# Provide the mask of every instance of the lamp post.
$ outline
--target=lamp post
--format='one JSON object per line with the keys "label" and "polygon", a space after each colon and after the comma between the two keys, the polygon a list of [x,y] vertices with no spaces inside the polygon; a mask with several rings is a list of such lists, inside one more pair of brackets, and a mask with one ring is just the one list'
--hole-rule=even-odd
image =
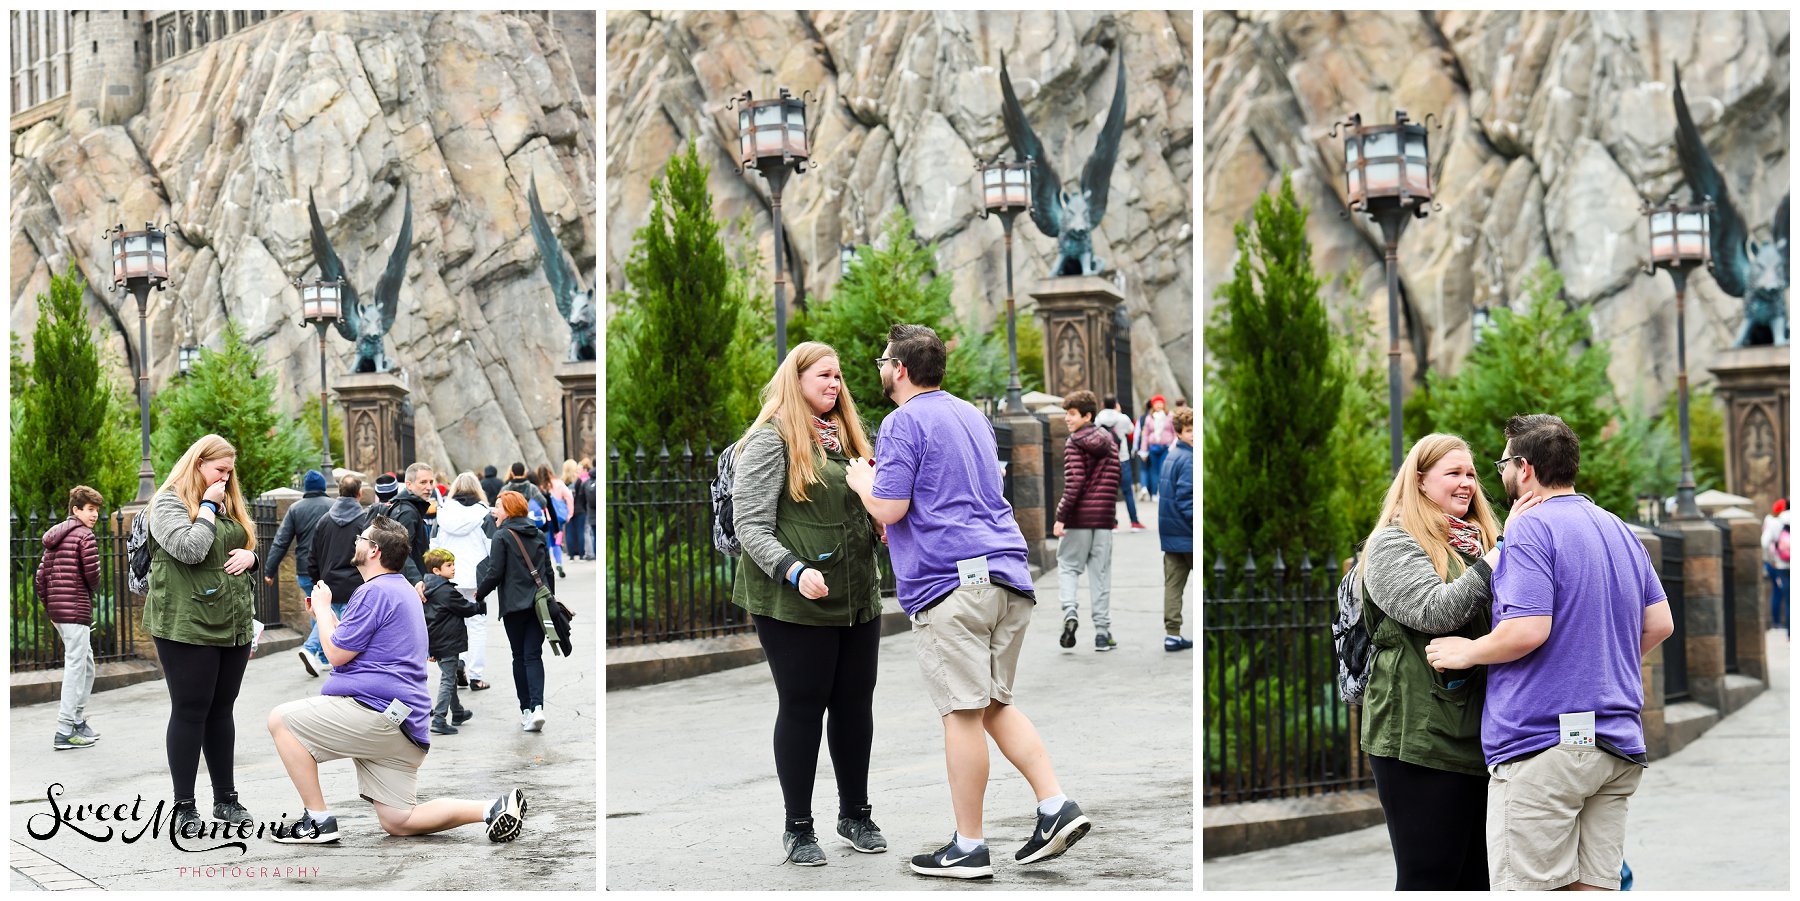
{"label": "lamp post", "polygon": [[1484,333],[1492,323],[1492,317],[1488,306],[1484,304],[1475,308],[1472,314],[1472,335],[1473,343],[1478,344],[1482,343]]}
{"label": "lamp post", "polygon": [[784,360],[787,349],[786,333],[785,246],[781,220],[781,192],[789,175],[803,173],[808,166],[810,150],[806,128],[806,94],[796,98],[784,86],[776,99],[755,101],[750,90],[727,100],[727,109],[736,108],[739,118],[739,172],[754,167],[767,181],[771,192],[776,270],[775,289],[777,364]]}
{"label": "lamp post", "polygon": [[1433,183],[1430,176],[1427,134],[1433,116],[1428,115],[1423,123],[1410,122],[1405,110],[1396,110],[1395,124],[1363,127],[1359,113],[1334,126],[1330,136],[1336,137],[1338,125],[1349,126],[1343,142],[1347,184],[1346,206],[1375,218],[1383,233],[1388,294],[1390,439],[1392,470],[1397,473],[1402,461],[1402,414],[1400,390],[1399,292],[1396,248],[1409,218],[1424,218],[1432,208]]}
{"label": "lamp post", "polygon": [[199,346],[183,344],[178,348],[178,372],[180,377],[185,378],[189,376],[200,354]]}
{"label": "lamp post", "polygon": [[839,245],[840,255],[840,276],[847,275],[854,263],[856,258],[856,249],[855,245]]}
{"label": "lamp post", "polygon": [[321,411],[322,471],[329,479],[333,469],[329,443],[329,404],[326,365],[326,330],[340,318],[340,305],[343,280],[316,280],[303,283],[297,276],[292,283],[301,291],[304,321],[316,327],[318,337],[321,368]]}
{"label": "lamp post", "polygon": [[1661,207],[1645,207],[1641,211],[1649,217],[1651,261],[1644,271],[1650,275],[1657,267],[1669,272],[1676,290],[1678,369],[1678,394],[1681,461],[1681,473],[1677,488],[1675,519],[1686,520],[1703,518],[1695,502],[1695,489],[1689,435],[1689,410],[1687,372],[1685,358],[1685,291],[1688,275],[1694,268],[1712,265],[1709,219],[1713,204],[1710,198],[1704,198],[1700,203],[1686,206],[1677,205],[1673,200]]}
{"label": "lamp post", "polygon": [[147,222],[143,230],[127,232],[122,224],[105,232],[111,241],[113,264],[113,289],[127,289],[136,299],[139,313],[140,335],[138,358],[138,391],[140,406],[141,453],[137,503],[147,503],[155,492],[154,475],[150,458],[148,353],[147,334],[147,296],[152,289],[166,290],[169,276],[166,234]]}
{"label": "lamp post", "polygon": [[1022,399],[1022,390],[1017,357],[1016,322],[1012,259],[1012,238],[1014,217],[1030,208],[1031,180],[1030,171],[1034,164],[1033,159],[1006,162],[997,158],[991,163],[976,163],[980,174],[983,197],[982,217],[999,216],[1003,226],[1007,276],[1006,309],[1009,356],[1009,379],[1006,391],[1006,413],[1017,414],[1026,412]]}

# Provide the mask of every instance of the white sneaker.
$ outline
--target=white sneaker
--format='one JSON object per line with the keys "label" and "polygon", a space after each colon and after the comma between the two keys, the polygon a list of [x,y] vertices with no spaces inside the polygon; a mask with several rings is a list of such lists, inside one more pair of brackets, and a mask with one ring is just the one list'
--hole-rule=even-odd
{"label": "white sneaker", "polygon": [[540,732],[546,719],[541,706],[540,707],[528,710],[522,712],[522,730],[528,732]]}
{"label": "white sneaker", "polygon": [[531,721],[532,713],[532,709],[522,709],[520,721],[522,730],[527,731],[532,731]]}

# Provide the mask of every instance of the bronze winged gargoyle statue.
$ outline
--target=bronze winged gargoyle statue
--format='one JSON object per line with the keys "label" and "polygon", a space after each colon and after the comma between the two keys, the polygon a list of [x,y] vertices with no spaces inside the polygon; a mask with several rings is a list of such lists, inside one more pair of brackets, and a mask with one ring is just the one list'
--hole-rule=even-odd
{"label": "bronze winged gargoyle statue", "polygon": [[543,261],[545,275],[553,290],[558,311],[571,327],[571,341],[566,359],[570,361],[591,361],[596,359],[596,312],[592,290],[583,289],[578,274],[564,257],[563,250],[542,209],[536,189],[534,173],[528,195],[531,213],[531,230]]}
{"label": "bronze winged gargoyle statue", "polygon": [[1094,153],[1083,168],[1078,190],[1066,193],[1039,139],[1035,135],[1013,90],[1002,52],[1000,78],[1003,97],[1003,117],[1009,140],[1017,155],[1034,160],[1030,216],[1044,234],[1058,240],[1059,255],[1051,275],[1099,275],[1104,269],[1104,262],[1094,256],[1092,234],[1105,213],[1110,178],[1117,157],[1125,119],[1125,71],[1120,48],[1115,91],[1106,120],[1097,139]]}
{"label": "bronze winged gargoyle statue", "polygon": [[352,372],[387,372],[393,367],[384,350],[384,337],[396,320],[399,293],[404,279],[412,235],[409,186],[405,195],[405,210],[399,237],[376,287],[373,301],[365,303],[359,298],[329,240],[317,212],[316,203],[309,188],[309,207],[312,245],[322,280],[342,280],[341,315],[334,324],[340,335],[355,345],[357,355]]}
{"label": "bronze winged gargoyle statue", "polygon": [[1677,121],[1676,146],[1680,166],[1696,202],[1709,197],[1715,206],[1711,217],[1712,273],[1715,283],[1729,295],[1744,300],[1745,320],[1733,347],[1789,343],[1786,295],[1789,283],[1789,196],[1784,196],[1773,217],[1771,240],[1763,243],[1750,238],[1747,222],[1732,203],[1726,182],[1713,162],[1690,115],[1676,65],[1675,70],[1674,104]]}

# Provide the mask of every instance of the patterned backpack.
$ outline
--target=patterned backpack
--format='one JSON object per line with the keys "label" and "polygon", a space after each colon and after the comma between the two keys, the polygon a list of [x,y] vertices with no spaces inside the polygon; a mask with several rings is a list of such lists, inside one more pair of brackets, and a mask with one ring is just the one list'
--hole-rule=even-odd
{"label": "patterned backpack", "polygon": [[712,530],[715,549],[728,556],[735,557],[741,555],[741,546],[735,534],[734,515],[732,501],[733,477],[736,442],[722,449],[718,457],[715,477],[710,483],[710,497],[713,516]]}
{"label": "patterned backpack", "polygon": [[1373,654],[1372,636],[1363,617],[1363,602],[1365,591],[1356,562],[1353,558],[1338,586],[1336,594],[1337,606],[1332,626],[1339,695],[1348,704],[1360,704],[1370,679]]}

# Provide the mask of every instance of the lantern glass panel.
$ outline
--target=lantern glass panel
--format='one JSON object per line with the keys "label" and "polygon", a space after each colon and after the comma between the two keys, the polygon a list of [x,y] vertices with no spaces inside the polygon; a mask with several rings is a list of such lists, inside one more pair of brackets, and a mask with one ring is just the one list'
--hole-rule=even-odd
{"label": "lantern glass panel", "polygon": [[317,300],[319,289],[316,284],[308,284],[302,286],[301,292],[304,305],[306,309],[310,310],[313,303]]}
{"label": "lantern glass panel", "polygon": [[1360,133],[1353,133],[1346,139],[1345,146],[1345,160],[1347,166],[1354,166],[1360,158],[1359,145],[1361,138]]}
{"label": "lantern glass panel", "polygon": [[1430,197],[1430,189],[1428,168],[1423,158],[1409,158],[1406,164],[1406,179],[1405,189],[1409,194],[1424,197]]}
{"label": "lantern glass panel", "polygon": [[1362,197],[1364,192],[1361,177],[1361,170],[1358,168],[1352,168],[1348,170],[1349,186],[1349,192],[1351,199],[1356,199]]}
{"label": "lantern glass panel", "polygon": [[148,257],[143,254],[127,254],[125,260],[126,278],[142,278],[148,276]]}
{"label": "lantern glass panel", "polygon": [[153,233],[148,236],[149,240],[149,249],[154,254],[166,254],[166,235],[162,233]]}
{"label": "lantern glass panel", "polygon": [[777,104],[772,103],[754,106],[752,110],[752,116],[754,124],[759,127],[770,126],[778,126],[781,122],[781,107]]}
{"label": "lantern glass panel", "polygon": [[340,304],[336,297],[322,297],[320,303],[320,314],[322,318],[334,320],[339,318],[339,312]]}
{"label": "lantern glass panel", "polygon": [[1652,256],[1654,261],[1664,261],[1672,259],[1675,254],[1675,244],[1673,234],[1657,233],[1652,236]]}
{"label": "lantern glass panel", "polygon": [[1405,144],[1405,154],[1410,160],[1422,163],[1427,160],[1426,140],[1424,133],[1407,133]]}
{"label": "lantern glass panel", "polygon": [[990,186],[998,184],[1002,181],[1004,174],[1002,169],[997,167],[984,169],[982,174],[984,186]]}
{"label": "lantern glass panel", "polygon": [[319,295],[322,300],[336,303],[341,295],[341,286],[339,282],[332,282],[322,283],[319,287]]}
{"label": "lantern glass panel", "polygon": [[1368,135],[1363,149],[1368,158],[1389,157],[1399,156],[1399,146],[1398,137],[1394,131],[1381,131]]}
{"label": "lantern glass panel", "polygon": [[148,252],[148,236],[143,233],[134,233],[126,235],[125,239],[126,251],[132,254]]}
{"label": "lantern glass panel", "polygon": [[792,103],[785,106],[786,122],[789,127],[804,130],[805,126],[805,110],[803,105],[798,103]]}
{"label": "lantern glass panel", "polygon": [[1673,221],[1674,214],[1667,211],[1656,211],[1651,214],[1651,228],[1653,233],[1665,233],[1673,231],[1674,226]]}
{"label": "lantern glass panel", "polygon": [[1683,211],[1676,216],[1677,230],[1683,233],[1696,232],[1701,231],[1703,227],[1700,213]]}
{"label": "lantern glass panel", "polygon": [[1367,190],[1370,195],[1396,194],[1399,188],[1400,170],[1398,161],[1371,162],[1366,165]]}

